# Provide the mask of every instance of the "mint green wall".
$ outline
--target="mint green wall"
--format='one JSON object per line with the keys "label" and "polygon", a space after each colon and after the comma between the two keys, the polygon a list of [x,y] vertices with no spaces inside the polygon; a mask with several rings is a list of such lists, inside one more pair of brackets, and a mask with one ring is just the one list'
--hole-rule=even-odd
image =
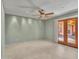
{"label": "mint green wall", "polygon": [[6,59],[5,56],[5,14],[4,10],[3,3],[1,3],[1,59]]}
{"label": "mint green wall", "polygon": [[29,20],[28,19],[30,18],[28,18],[17,16],[10,15],[6,14],[5,17],[5,43],[7,44],[19,42],[23,42],[33,40],[37,40],[44,39],[44,22],[40,20],[33,20],[35,19],[30,20],[33,22],[30,24],[29,25]]}
{"label": "mint green wall", "polygon": [[53,36],[54,31],[53,33],[54,29],[53,26],[54,28],[54,24],[53,19],[51,20],[46,21],[45,26],[46,24],[46,30],[45,28],[46,33],[44,34],[47,36],[45,36],[47,40],[52,41],[54,40],[54,36],[53,38],[54,34]]}

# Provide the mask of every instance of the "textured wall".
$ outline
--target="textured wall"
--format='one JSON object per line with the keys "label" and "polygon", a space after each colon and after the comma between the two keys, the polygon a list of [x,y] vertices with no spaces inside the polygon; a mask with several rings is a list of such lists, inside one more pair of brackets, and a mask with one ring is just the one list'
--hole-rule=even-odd
{"label": "textured wall", "polygon": [[50,20],[46,21],[45,25],[46,24],[45,28],[46,26],[46,39],[50,40],[54,42],[57,42],[58,40],[58,22],[57,24],[58,20],[60,20],[73,17],[78,17],[78,12],[74,12],[74,13],[62,15],[57,17],[55,17]]}
{"label": "textured wall", "polygon": [[6,39],[5,37],[5,43],[8,44],[12,43],[21,42],[32,40],[37,40],[45,38],[44,37],[44,25],[43,21],[35,20],[34,19],[30,20],[28,19],[30,18],[28,18],[17,16],[7,15],[6,13],[5,18],[5,32],[6,36],[5,34]]}

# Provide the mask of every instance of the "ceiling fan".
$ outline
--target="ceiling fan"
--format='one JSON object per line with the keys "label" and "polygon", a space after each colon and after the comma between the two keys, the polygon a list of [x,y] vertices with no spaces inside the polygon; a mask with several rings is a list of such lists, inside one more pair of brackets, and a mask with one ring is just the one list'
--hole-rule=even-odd
{"label": "ceiling fan", "polygon": [[[36,11],[40,14],[39,15],[38,14],[39,18],[48,18],[46,17],[50,16],[54,14],[54,12],[47,13],[45,10],[34,4],[32,0],[26,0],[33,6],[19,6],[22,8],[27,8],[32,10],[33,11],[31,12]],[[37,15],[32,15],[35,16]]]}
{"label": "ceiling fan", "polygon": [[55,14],[52,12],[48,13],[44,12],[46,11],[42,9],[37,11],[40,13],[40,17],[45,16],[46,17],[50,15],[51,15]]}

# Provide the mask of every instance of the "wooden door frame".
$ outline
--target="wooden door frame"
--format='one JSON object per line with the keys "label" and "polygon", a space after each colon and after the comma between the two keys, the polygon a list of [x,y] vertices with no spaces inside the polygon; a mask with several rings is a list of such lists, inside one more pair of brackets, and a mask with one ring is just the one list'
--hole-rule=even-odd
{"label": "wooden door frame", "polygon": [[[78,48],[78,18],[77,17],[75,18],[70,18],[62,20],[58,20],[58,22],[59,22],[63,21],[64,23],[64,40],[63,38],[64,42],[60,41],[59,40],[58,38],[58,43],[59,43],[70,46],[77,48]],[[68,38],[67,31],[67,21],[69,20],[73,20],[76,19],[76,23],[75,26],[76,24],[75,28],[76,32],[75,31],[76,36],[75,34],[76,41],[75,39],[75,45],[71,43],[68,43],[68,39],[66,38]],[[59,27],[58,28],[59,30]]]}
{"label": "wooden door frame", "polygon": [[[59,40],[58,38],[58,43],[65,44],[65,41],[59,41]],[[58,20],[58,25],[60,21],[61,23],[61,21],[64,22],[64,20]],[[59,25],[58,28],[59,30]],[[64,29],[64,28],[63,27],[63,29]],[[64,30],[64,32],[65,32],[65,31]],[[59,34],[59,33],[58,32],[58,34]],[[58,36],[59,38],[59,35]],[[63,40],[64,40],[64,39],[63,38]]]}
{"label": "wooden door frame", "polygon": [[76,28],[75,26],[76,34],[75,32],[76,36],[76,46],[78,49],[78,18],[75,19],[77,19],[76,22]]}

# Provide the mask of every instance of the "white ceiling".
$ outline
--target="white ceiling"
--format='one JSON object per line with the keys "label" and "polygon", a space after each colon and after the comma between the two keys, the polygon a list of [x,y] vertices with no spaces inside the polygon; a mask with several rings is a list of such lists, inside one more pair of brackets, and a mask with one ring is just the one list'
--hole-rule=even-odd
{"label": "white ceiling", "polygon": [[[32,12],[31,9],[23,8],[19,7],[22,6],[26,6],[24,7],[29,6],[31,7],[38,6],[43,9],[47,11],[48,12],[52,12],[53,11],[54,12],[54,16],[62,14],[67,12],[71,10],[74,10],[78,8],[78,0],[3,0],[5,11],[7,14],[11,14],[16,15],[24,16],[28,17],[35,13],[36,12]],[[32,17],[34,17],[33,15]]]}

